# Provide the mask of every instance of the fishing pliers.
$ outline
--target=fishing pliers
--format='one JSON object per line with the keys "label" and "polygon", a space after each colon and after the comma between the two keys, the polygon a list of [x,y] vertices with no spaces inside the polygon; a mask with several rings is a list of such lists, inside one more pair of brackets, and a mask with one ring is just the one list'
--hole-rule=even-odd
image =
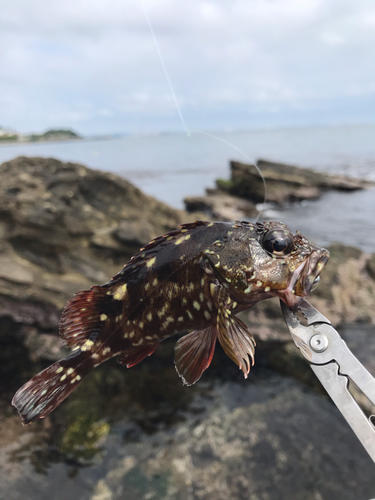
{"label": "fishing pliers", "polygon": [[[281,301],[281,308],[286,323],[294,342],[309,363],[311,368],[358,438],[375,463],[375,419],[374,415],[368,418],[362,410],[348,388],[350,378],[375,407],[375,379],[353,354],[339,334],[332,326],[330,321],[325,317],[307,301],[303,299],[295,309],[290,309]],[[305,317],[305,324],[298,318],[298,311]]]}

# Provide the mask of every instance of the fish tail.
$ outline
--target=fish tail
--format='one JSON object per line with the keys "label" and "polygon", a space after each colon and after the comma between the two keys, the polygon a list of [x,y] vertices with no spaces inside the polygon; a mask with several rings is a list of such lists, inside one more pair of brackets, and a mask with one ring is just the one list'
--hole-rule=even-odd
{"label": "fish tail", "polygon": [[14,396],[12,400],[12,404],[18,411],[22,420],[24,425],[45,417],[52,411],[74,390],[82,379],[93,367],[92,361],[86,353],[78,352],[56,362],[36,375],[19,389]]}

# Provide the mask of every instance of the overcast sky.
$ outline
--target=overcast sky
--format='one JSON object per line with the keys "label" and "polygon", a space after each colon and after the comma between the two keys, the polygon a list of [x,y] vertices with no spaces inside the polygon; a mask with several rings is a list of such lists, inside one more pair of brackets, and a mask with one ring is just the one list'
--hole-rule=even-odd
{"label": "overcast sky", "polygon": [[[188,127],[192,130],[223,130],[308,125],[375,122],[375,2],[371,0],[143,0],[159,43],[163,58]],[[14,128],[22,132],[40,132],[52,127],[70,127],[83,134],[140,133],[163,131],[182,131],[182,126],[139,0],[0,0],[0,125]]]}

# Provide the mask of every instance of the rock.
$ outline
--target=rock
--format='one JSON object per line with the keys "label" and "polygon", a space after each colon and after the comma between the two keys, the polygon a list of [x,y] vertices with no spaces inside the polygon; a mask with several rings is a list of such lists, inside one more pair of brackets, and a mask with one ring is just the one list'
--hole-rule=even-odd
{"label": "rock", "polygon": [[[67,301],[76,291],[108,281],[140,247],[155,237],[175,228],[188,218],[184,212],[175,210],[145,194],[129,182],[113,174],[92,170],[82,165],[62,162],[54,159],[20,157],[0,165],[0,317],[9,317],[16,323],[32,327],[44,332],[57,333],[61,311]],[[26,345],[36,345],[30,338]],[[39,345],[36,351],[44,353]]]}
{"label": "rock", "polygon": [[375,253],[373,253],[369,258],[366,263],[366,270],[370,277],[374,280],[375,280]]}

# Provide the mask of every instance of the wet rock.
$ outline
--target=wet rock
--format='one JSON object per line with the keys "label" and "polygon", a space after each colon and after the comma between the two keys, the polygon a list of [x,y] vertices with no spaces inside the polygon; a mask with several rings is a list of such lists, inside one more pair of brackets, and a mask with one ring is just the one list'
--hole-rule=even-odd
{"label": "wet rock", "polygon": [[[0,448],[0,460],[5,472],[2,482],[2,491],[6,498],[24,498],[26,491],[37,491],[40,499],[63,500],[67,495],[84,500],[118,499],[137,500],[247,499],[262,500],[283,500],[287,498],[345,500],[356,498],[371,499],[375,486],[373,464],[354,434],[329,399],[305,385],[290,378],[267,373],[257,375],[239,383],[217,381],[210,386],[205,397],[196,393],[199,387],[181,388],[182,392],[195,393],[178,422],[153,432],[142,432],[132,419],[127,405],[115,404],[112,386],[108,395],[98,380],[92,385],[91,402],[95,397],[95,389],[104,400],[99,411],[102,416],[110,402],[123,415],[109,431],[108,419],[95,420],[89,412],[90,406],[88,395],[83,394],[84,402],[75,401],[78,408],[72,404],[58,427],[55,421],[46,426],[41,422],[31,428],[22,429],[24,436],[12,447]],[[75,459],[89,459],[85,466],[77,469]],[[60,449],[56,449],[54,438],[58,433],[62,434]],[[69,454],[65,464],[57,454],[64,450]],[[200,413],[190,412],[190,408],[200,408]],[[16,430],[11,421],[6,427]],[[47,467],[41,463],[44,454]],[[25,459],[30,453],[34,461]],[[39,475],[35,470],[35,461],[39,468]],[[133,396],[128,400],[132,405]]]}
{"label": "wet rock", "polygon": [[270,378],[267,383],[247,384],[247,388],[224,384],[215,400],[215,407],[200,420],[180,425],[166,443],[162,435],[156,436],[146,443],[127,446],[122,458],[118,457],[108,463],[108,473],[97,481],[92,500],[109,498],[120,499],[125,495],[129,500],[152,498],[156,500],[223,499],[254,499],[270,500],[290,498],[306,499],[317,498],[328,498],[332,500],[350,500],[355,497],[368,498],[375,485],[371,461],[366,455],[350,429],[330,402],[297,384],[286,379],[282,381]]}

